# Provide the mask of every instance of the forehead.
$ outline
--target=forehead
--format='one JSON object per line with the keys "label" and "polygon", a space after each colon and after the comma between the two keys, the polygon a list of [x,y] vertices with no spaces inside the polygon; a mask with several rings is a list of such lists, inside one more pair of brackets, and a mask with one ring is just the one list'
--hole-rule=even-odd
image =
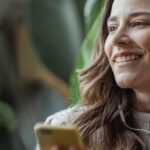
{"label": "forehead", "polygon": [[114,0],[114,4],[113,2],[111,13],[110,16],[117,16],[126,15],[132,12],[137,11],[150,11],[150,0]]}

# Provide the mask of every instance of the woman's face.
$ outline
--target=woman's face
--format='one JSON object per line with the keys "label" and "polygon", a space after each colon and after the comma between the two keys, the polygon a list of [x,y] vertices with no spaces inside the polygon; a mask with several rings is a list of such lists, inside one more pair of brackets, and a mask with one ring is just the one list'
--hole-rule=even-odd
{"label": "woman's face", "polygon": [[123,88],[133,88],[133,89],[146,87],[146,85],[150,85],[150,0],[115,0],[113,4],[111,13],[107,24],[109,33],[104,46],[105,48],[105,52],[107,56],[113,72],[114,74],[115,79],[118,85]]}

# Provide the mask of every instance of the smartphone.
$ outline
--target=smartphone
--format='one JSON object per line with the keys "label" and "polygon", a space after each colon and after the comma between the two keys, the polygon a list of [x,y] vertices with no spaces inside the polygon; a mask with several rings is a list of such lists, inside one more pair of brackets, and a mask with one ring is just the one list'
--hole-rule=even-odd
{"label": "smartphone", "polygon": [[67,150],[70,146],[74,146],[77,147],[82,150],[84,149],[84,145],[77,129],[73,126],[64,125],[58,126],[53,126],[39,123],[34,126],[34,131],[37,143],[38,143],[40,150],[50,150],[51,147],[55,145],[58,145],[62,147],[64,149],[62,150]]}

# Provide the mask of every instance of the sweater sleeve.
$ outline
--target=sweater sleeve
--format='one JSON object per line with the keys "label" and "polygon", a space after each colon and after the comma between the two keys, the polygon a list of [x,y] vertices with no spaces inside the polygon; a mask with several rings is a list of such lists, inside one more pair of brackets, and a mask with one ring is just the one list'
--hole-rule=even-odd
{"label": "sweater sleeve", "polygon": [[64,110],[63,110],[52,115],[47,118],[44,124],[48,124],[56,126],[58,125],[62,125],[69,124],[70,116],[72,113],[72,108],[68,108]]}
{"label": "sweater sleeve", "polygon": [[72,120],[73,120],[83,113],[86,109],[87,110],[88,109],[84,106],[74,106],[76,107],[68,108],[66,109],[56,113],[50,116],[46,119],[45,124],[56,125],[62,125],[71,124]]}

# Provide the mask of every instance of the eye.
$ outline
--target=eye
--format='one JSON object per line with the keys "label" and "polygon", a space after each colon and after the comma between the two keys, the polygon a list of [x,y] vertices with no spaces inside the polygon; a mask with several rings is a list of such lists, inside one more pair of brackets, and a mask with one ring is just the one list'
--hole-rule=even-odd
{"label": "eye", "polygon": [[138,22],[134,22],[132,25],[132,27],[143,27],[148,25],[148,23],[143,21],[136,21]]}
{"label": "eye", "polygon": [[117,30],[117,26],[108,26],[108,31],[109,33],[113,32]]}

